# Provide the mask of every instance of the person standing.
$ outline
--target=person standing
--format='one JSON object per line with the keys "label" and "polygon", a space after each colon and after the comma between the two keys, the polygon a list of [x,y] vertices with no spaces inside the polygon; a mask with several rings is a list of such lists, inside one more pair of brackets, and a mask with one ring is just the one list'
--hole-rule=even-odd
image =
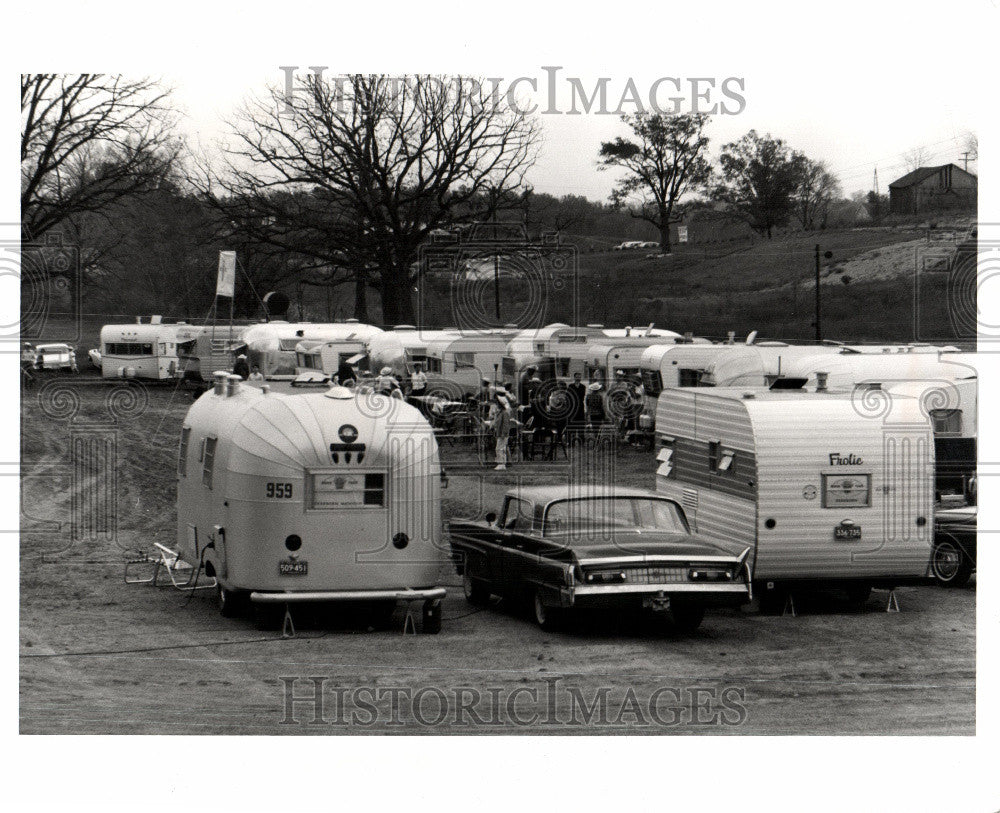
{"label": "person standing", "polygon": [[529,383],[535,376],[538,368],[534,365],[528,365],[520,375],[518,381],[518,385],[517,396],[520,403],[526,403],[529,399]]}
{"label": "person standing", "polygon": [[392,368],[387,366],[382,368],[379,375],[375,381],[375,390],[381,394],[386,395],[391,395],[393,391],[399,389],[399,383],[392,374]]}
{"label": "person standing", "polygon": [[507,451],[512,421],[510,406],[505,398],[498,394],[494,399],[492,413],[491,427],[496,439],[495,451],[497,464],[494,470],[507,470]]}
{"label": "person standing", "polygon": [[569,419],[569,427],[571,432],[578,432],[582,430],[586,422],[586,410],[585,403],[587,386],[582,383],[582,374],[578,372],[574,374],[574,380],[568,387],[570,395],[572,407]]}
{"label": "person standing", "polygon": [[416,362],[413,366],[413,371],[410,377],[410,383],[411,387],[410,392],[410,396],[422,396],[426,394],[427,382],[427,376],[423,371],[421,362]]}
{"label": "person standing", "polygon": [[250,368],[245,354],[239,354],[236,359],[233,369],[233,373],[240,376],[242,380],[247,380],[250,375]]}

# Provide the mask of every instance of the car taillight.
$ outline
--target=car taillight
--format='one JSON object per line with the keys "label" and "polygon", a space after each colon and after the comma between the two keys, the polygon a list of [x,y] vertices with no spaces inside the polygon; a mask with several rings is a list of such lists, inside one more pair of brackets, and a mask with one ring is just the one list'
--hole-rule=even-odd
{"label": "car taillight", "polygon": [[626,581],[627,577],[625,571],[611,571],[607,572],[594,572],[586,574],[585,578],[587,582],[597,584],[621,583]]}
{"label": "car taillight", "polygon": [[718,581],[731,581],[733,578],[733,570],[720,568],[690,568],[688,575],[690,580],[707,582]]}

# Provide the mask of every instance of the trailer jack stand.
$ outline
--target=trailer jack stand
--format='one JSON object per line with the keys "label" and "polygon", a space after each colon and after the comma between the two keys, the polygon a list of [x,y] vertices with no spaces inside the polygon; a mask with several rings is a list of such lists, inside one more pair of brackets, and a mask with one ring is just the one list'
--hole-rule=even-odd
{"label": "trailer jack stand", "polygon": [[290,607],[288,603],[286,603],[282,628],[282,638],[294,638],[296,633],[292,616],[290,612]]}
{"label": "trailer jack stand", "polygon": [[413,616],[412,606],[409,602],[407,605],[403,628],[403,634],[406,635],[408,634],[413,635],[417,635],[416,623]]}
{"label": "trailer jack stand", "polygon": [[890,589],[886,609],[886,613],[899,613],[900,609],[895,589]]}
{"label": "trailer jack stand", "polygon": [[793,594],[790,591],[787,596],[786,602],[782,612],[782,616],[789,612],[792,617],[797,617]]}

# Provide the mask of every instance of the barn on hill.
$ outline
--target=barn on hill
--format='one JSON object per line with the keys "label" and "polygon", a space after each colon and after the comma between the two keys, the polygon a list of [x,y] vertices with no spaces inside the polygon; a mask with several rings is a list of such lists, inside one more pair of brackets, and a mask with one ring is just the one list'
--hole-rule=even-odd
{"label": "barn on hill", "polygon": [[889,184],[890,202],[890,212],[894,214],[910,215],[947,209],[967,209],[974,210],[977,206],[978,177],[952,163],[939,166],[917,168]]}

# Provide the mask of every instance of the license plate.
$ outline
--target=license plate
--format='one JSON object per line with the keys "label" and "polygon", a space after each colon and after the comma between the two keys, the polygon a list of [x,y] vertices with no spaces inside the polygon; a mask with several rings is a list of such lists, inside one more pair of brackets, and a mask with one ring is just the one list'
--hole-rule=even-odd
{"label": "license plate", "polygon": [[834,529],[834,538],[837,540],[857,540],[862,538],[862,530],[860,526],[841,526]]}
{"label": "license plate", "polygon": [[296,576],[307,575],[308,571],[308,561],[281,561],[279,564],[279,575],[286,576]]}

